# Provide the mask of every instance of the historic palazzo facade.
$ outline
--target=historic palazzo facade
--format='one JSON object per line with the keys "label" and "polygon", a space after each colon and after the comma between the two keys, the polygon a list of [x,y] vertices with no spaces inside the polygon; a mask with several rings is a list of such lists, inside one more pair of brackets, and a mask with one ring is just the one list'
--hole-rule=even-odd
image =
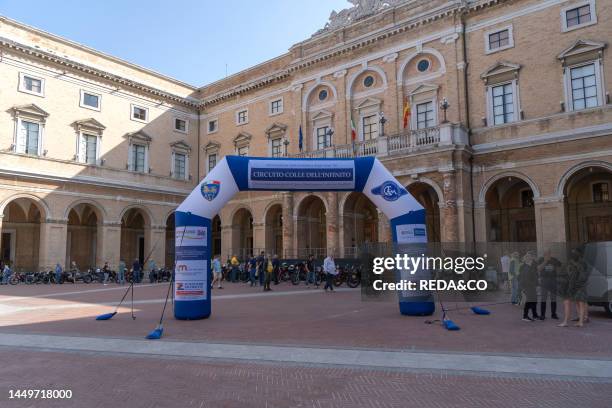
{"label": "historic palazzo facade", "polygon": [[[38,269],[76,261],[80,268],[151,256],[160,265],[172,266],[174,230],[172,211],[224,155],[312,157],[344,157],[376,155],[427,209],[429,239],[442,242],[535,242],[540,249],[552,243],[612,240],[612,108],[609,84],[612,79],[612,59],[608,44],[612,36],[612,2],[608,0],[412,0],[376,1],[354,1],[354,7],[332,14],[327,26],[283,55],[203,87],[195,87],[0,16],[0,200],[1,258],[11,260],[18,269]],[[243,255],[260,250],[290,258],[333,251],[339,256],[351,256],[363,243],[389,241],[388,220],[360,193],[278,193],[244,192],[231,201],[212,222],[214,253]]]}

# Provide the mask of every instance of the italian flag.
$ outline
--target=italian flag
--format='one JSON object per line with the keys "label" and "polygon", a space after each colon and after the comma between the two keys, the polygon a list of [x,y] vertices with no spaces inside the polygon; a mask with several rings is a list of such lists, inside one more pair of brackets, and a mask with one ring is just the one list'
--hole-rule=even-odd
{"label": "italian flag", "polygon": [[357,137],[357,134],[353,119],[351,117],[351,138],[352,142],[355,142]]}

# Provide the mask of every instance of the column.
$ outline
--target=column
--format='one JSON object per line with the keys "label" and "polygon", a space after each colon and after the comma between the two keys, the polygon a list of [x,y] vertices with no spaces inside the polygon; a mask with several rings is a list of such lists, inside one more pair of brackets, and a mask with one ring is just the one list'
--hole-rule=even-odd
{"label": "column", "polygon": [[282,228],[283,254],[279,254],[280,257],[285,258],[294,257],[295,248],[293,244],[293,238],[295,229],[294,210],[294,195],[290,192],[282,193],[283,204],[282,213],[282,221],[283,219]]}
{"label": "column", "polygon": [[227,225],[221,225],[221,262],[225,262],[232,254],[233,246],[232,237],[233,227],[231,224]]}
{"label": "column", "polygon": [[443,215],[443,222],[441,234],[441,242],[457,242],[458,238],[458,226],[456,188],[455,171],[448,171],[443,173],[443,186],[444,208],[440,208]]}
{"label": "column", "polygon": [[339,235],[338,220],[338,193],[334,192],[328,192],[327,194],[328,210],[326,215],[327,229],[327,249],[328,255],[333,251],[338,257],[338,239]]}
{"label": "column", "polygon": [[[145,259],[148,257],[155,262],[156,266],[159,267],[165,264],[165,254],[166,236],[165,225],[153,225],[145,227],[145,248],[144,253]],[[149,266],[146,260],[145,269]]]}
{"label": "column", "polygon": [[[120,259],[121,233],[121,222],[103,222],[98,224],[97,229],[97,240],[96,261],[96,265],[102,265],[106,262],[109,262],[109,266],[114,270],[117,270]],[[132,260],[124,259],[123,261],[128,265]]]}
{"label": "column", "polygon": [[67,220],[58,220],[48,219],[40,224],[39,262],[39,269],[50,270],[54,268],[56,264],[65,265],[66,259],[67,227]]}
{"label": "column", "polygon": [[388,219],[384,213],[377,209],[378,217],[378,242],[388,244],[392,242],[392,233],[389,219]]}
{"label": "column", "polygon": [[564,245],[567,241],[566,226],[566,218],[564,200],[563,198],[552,197],[550,198],[541,197],[534,200],[534,207],[536,227],[537,246],[538,252],[541,254],[545,249],[550,248],[557,256],[561,255],[560,251],[565,250]]}
{"label": "column", "polygon": [[[266,251],[267,249],[265,245],[265,223],[257,223],[253,222],[253,251],[252,249],[253,254],[258,254],[262,251]],[[248,256],[250,254],[244,254],[244,256]]]}
{"label": "column", "polygon": [[478,243],[487,242],[488,240],[488,223],[486,205],[485,203],[476,202],[474,210],[475,230],[476,237],[475,241]]}

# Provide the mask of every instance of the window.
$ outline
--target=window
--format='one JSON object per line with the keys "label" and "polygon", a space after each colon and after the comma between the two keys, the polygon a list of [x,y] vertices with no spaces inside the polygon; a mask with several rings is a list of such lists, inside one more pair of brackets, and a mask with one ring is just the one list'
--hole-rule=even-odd
{"label": "window", "polygon": [[573,110],[577,110],[595,107],[599,105],[598,99],[596,71],[594,62],[590,64],[578,67],[570,68],[571,92],[571,97]]}
{"label": "window", "polygon": [[373,114],[375,115],[366,116],[362,118],[363,139],[364,141],[371,140],[376,138],[378,134],[378,114]]}
{"label": "window", "polygon": [[249,147],[247,144],[246,146],[242,146],[237,148],[237,155],[240,156],[246,156],[248,155]]}
{"label": "window", "polygon": [[33,122],[25,121],[21,120],[21,137],[23,141],[23,148],[18,150],[19,152],[24,153],[30,155],[39,155],[40,128],[40,124]]}
{"label": "window", "polygon": [[530,189],[526,189],[521,191],[521,207],[524,208],[530,208],[534,206],[534,201],[533,196],[534,198],[533,191]]}
{"label": "window", "polygon": [[491,90],[492,98],[493,124],[495,125],[513,122],[515,117],[513,83],[503,84],[504,85],[493,86]]}
{"label": "window", "polygon": [[173,174],[174,178],[184,180],[186,179],[186,156],[184,153],[180,153],[174,152],[174,159]]}
{"label": "window", "polygon": [[276,139],[271,139],[271,156],[274,157],[281,157],[282,155],[282,139],[280,138],[274,138]]}
{"label": "window", "polygon": [[430,63],[429,60],[425,59],[421,59],[417,64],[417,70],[422,73],[423,72],[427,71],[430,67]]}
{"label": "window", "polygon": [[374,77],[370,75],[369,75],[365,77],[363,82],[364,86],[364,87],[368,88],[372,86],[374,83]]}
{"label": "window", "polygon": [[279,114],[283,112],[283,98],[276,100],[270,102],[270,115],[272,115]]}
{"label": "window", "polygon": [[610,197],[609,184],[606,182],[600,182],[592,184],[592,194],[594,203],[600,203],[610,201]]}
{"label": "window", "polygon": [[323,127],[319,127],[316,129],[317,143],[317,149],[319,150],[324,149],[331,146],[331,135],[329,131],[329,126],[321,126]]}
{"label": "window", "polygon": [[84,156],[82,162],[89,164],[97,164],[97,157],[98,137],[94,135],[84,134],[82,135],[83,151]]}
{"label": "window", "polygon": [[146,156],[146,146],[137,144],[132,144],[132,170],[138,172],[145,172]]}
{"label": "window", "polygon": [[216,132],[218,129],[218,121],[217,119],[213,119],[208,121],[208,134]]}
{"label": "window", "polygon": [[174,130],[183,133],[187,133],[188,129],[188,124],[186,120],[178,118],[174,118]]}
{"label": "window", "polygon": [[590,5],[586,5],[579,7],[566,11],[566,24],[568,28],[571,27],[587,23],[591,21],[591,10]]}
{"label": "window", "polygon": [[209,154],[208,157],[208,172],[209,172],[216,166],[217,162],[217,154]]}
{"label": "window", "polygon": [[81,90],[80,97],[80,107],[96,110],[100,111],[100,104],[101,96],[87,91]]}
{"label": "window", "polygon": [[148,118],[148,109],[140,106],[132,105],[132,114],[131,118],[134,120],[142,122],[147,122]]}
{"label": "window", "polygon": [[417,111],[417,129],[423,129],[431,127],[435,125],[433,101],[422,103],[416,105]]}
{"label": "window", "polygon": [[236,115],[236,121],[238,125],[245,124],[248,122],[248,110],[240,110],[242,111],[238,111]]}
{"label": "window", "polygon": [[324,101],[327,98],[328,94],[327,90],[323,89],[319,92],[318,97],[320,101]]}
{"label": "window", "polygon": [[20,73],[19,86],[19,91],[31,94],[38,96],[44,96],[44,80],[41,78],[29,75],[29,74]]}

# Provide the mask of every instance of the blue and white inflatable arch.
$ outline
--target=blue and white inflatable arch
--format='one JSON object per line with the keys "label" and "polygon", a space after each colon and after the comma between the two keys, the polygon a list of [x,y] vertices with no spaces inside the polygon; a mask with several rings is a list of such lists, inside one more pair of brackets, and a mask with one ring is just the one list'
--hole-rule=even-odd
{"label": "blue and white inflatable arch", "polygon": [[[175,214],[176,226],[175,304],[174,313],[176,319],[200,319],[209,317],[211,313],[211,233],[211,220],[232,197],[240,191],[256,190],[267,191],[355,191],[364,193],[391,221],[393,243],[399,244],[426,243],[425,210],[375,157],[340,159],[264,158],[231,156],[226,156],[190,194],[178,208]],[[399,296],[400,312],[407,315],[428,315],[434,313],[434,304],[430,294],[410,295],[406,294]]]}

